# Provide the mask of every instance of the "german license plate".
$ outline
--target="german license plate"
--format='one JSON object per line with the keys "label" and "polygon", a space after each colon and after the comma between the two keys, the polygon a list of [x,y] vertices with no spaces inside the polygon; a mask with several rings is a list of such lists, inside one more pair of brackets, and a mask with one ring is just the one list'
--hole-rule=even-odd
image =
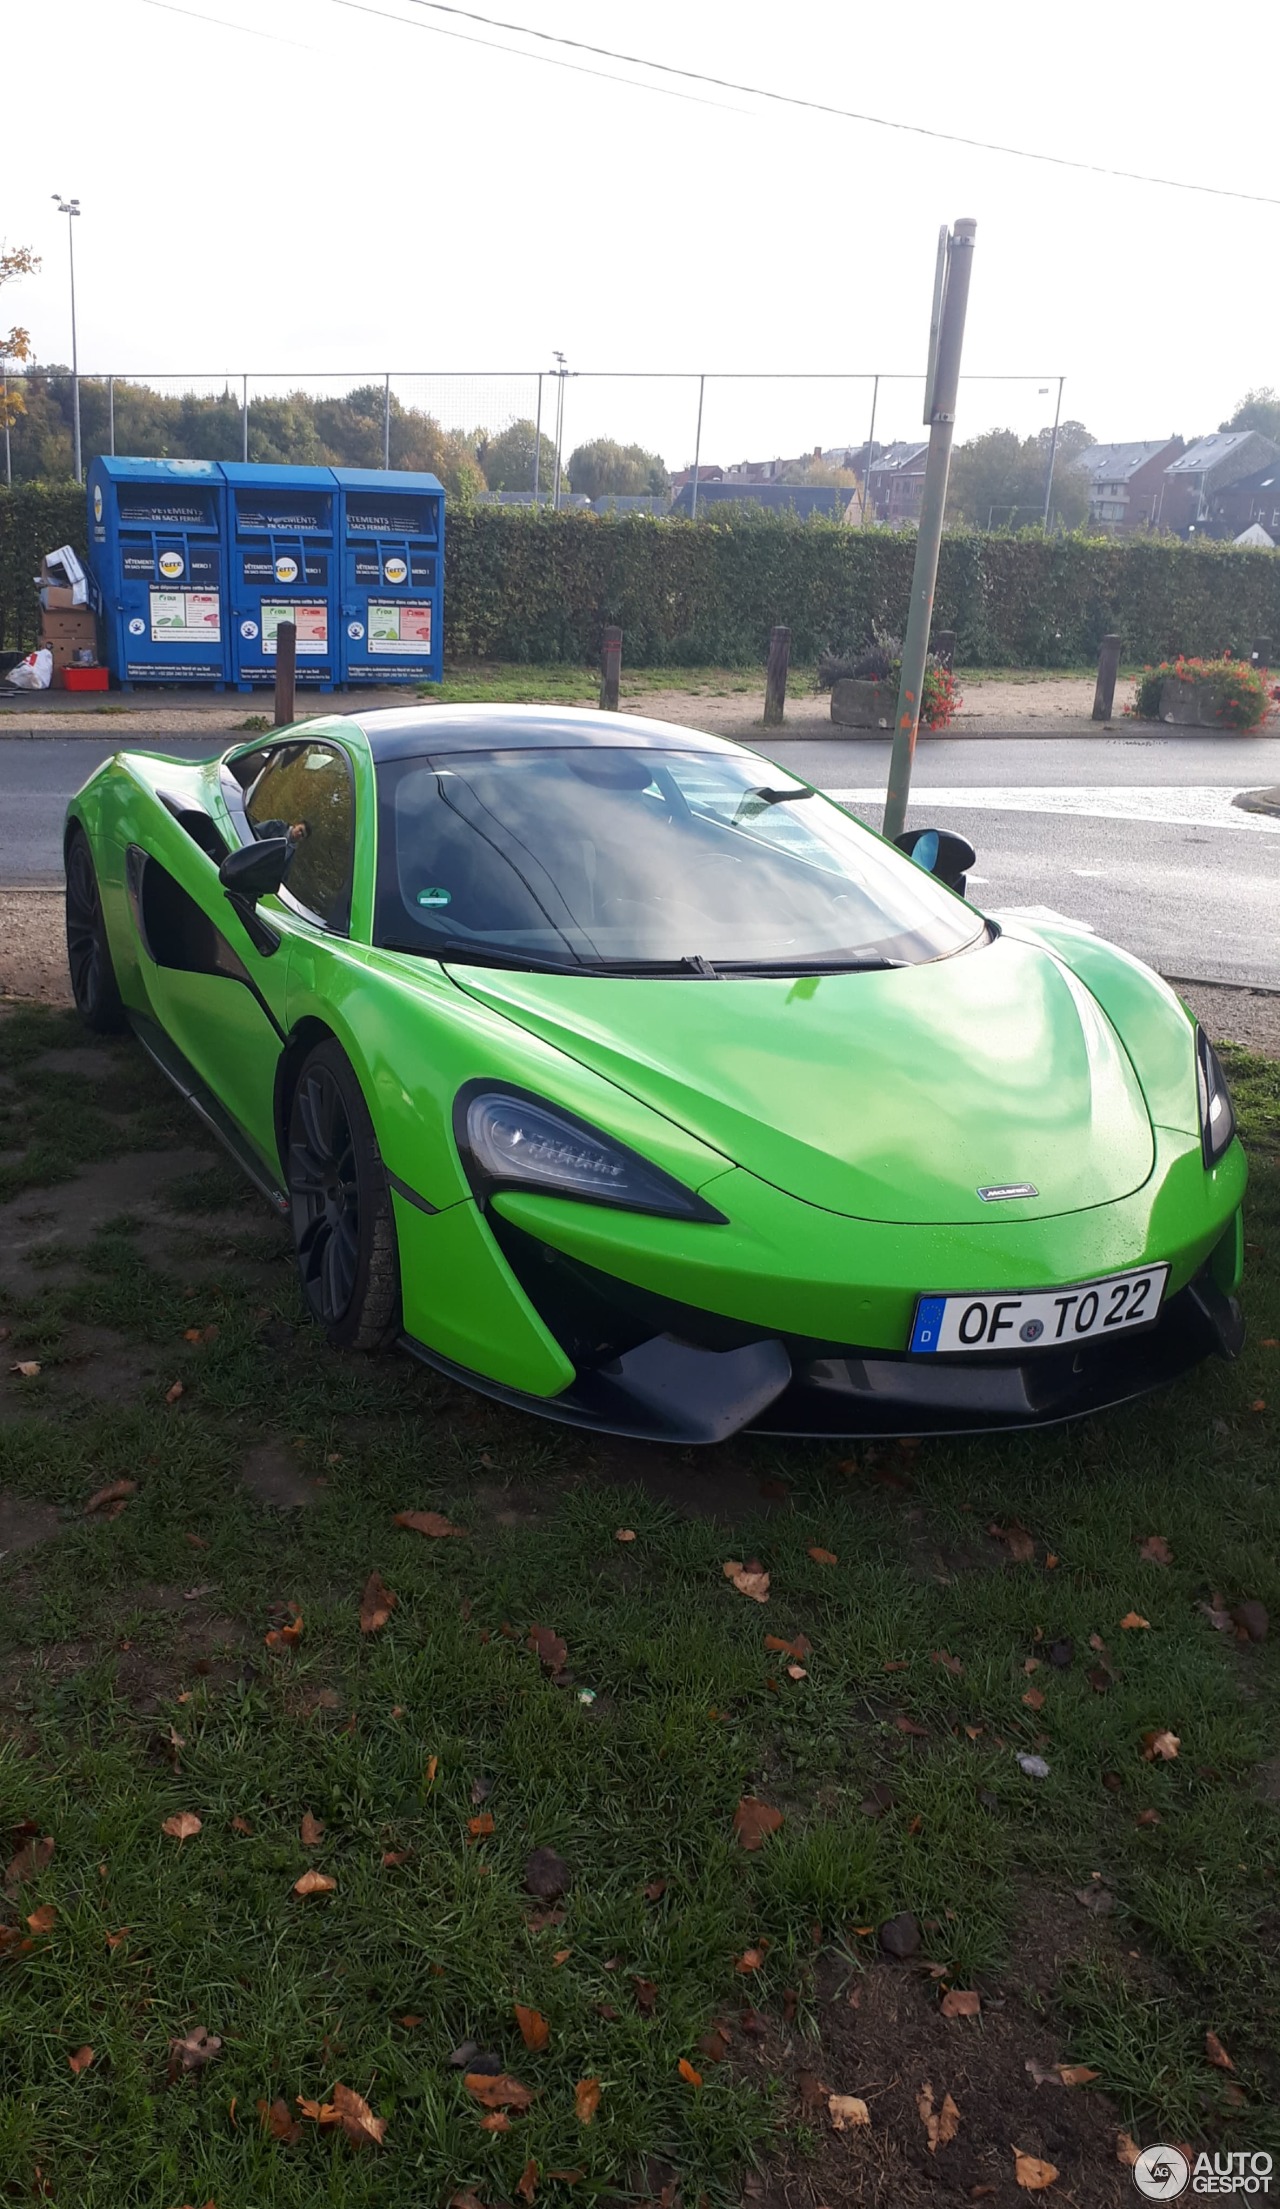
{"label": "german license plate", "polygon": [[1072,1286],[1015,1295],[995,1293],[919,1297],[909,1344],[911,1353],[1022,1353],[1029,1349],[1049,1348],[1148,1327],[1157,1319],[1169,1269],[1167,1265],[1157,1265]]}

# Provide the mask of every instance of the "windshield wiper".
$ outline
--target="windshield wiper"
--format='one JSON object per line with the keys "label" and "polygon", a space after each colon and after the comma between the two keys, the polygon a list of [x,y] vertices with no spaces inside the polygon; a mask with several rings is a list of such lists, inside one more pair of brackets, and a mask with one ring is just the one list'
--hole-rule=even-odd
{"label": "windshield wiper", "polygon": [[774,805],[807,800],[819,794],[811,787],[789,788],[776,788],[769,786],[758,786],[746,792],[736,809],[729,826],[735,826],[747,819],[754,818],[758,812]]}
{"label": "windshield wiper", "polygon": [[885,957],[843,958],[834,955],[828,958],[763,960],[757,961],[721,961],[719,970],[722,975],[749,976],[797,976],[896,970],[907,967],[913,962]]}

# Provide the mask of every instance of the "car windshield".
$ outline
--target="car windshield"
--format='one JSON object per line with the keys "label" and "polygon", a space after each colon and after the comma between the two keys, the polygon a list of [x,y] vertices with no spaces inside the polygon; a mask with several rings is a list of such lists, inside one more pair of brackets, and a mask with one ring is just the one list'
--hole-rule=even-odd
{"label": "car windshield", "polygon": [[374,939],[379,945],[447,959],[596,972],[734,973],[872,967],[937,960],[983,938],[987,925],[972,909],[826,799],[767,762],[743,753],[568,746],[464,752],[379,765],[379,854]]}

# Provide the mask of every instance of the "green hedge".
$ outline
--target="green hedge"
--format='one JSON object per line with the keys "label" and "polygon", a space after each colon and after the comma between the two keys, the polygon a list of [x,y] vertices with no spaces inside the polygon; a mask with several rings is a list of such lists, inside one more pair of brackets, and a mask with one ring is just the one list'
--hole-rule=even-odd
{"label": "green hedge", "polygon": [[[859,645],[874,624],[900,633],[905,623],[914,550],[913,535],[760,515],[699,523],[454,505],[447,516],[445,639],[449,655],[533,662],[587,662],[598,657],[603,624],[623,627],[625,665],[761,665],[774,623],[791,626],[793,658],[810,662],[823,647]],[[1054,667],[1091,662],[1103,633],[1119,632],[1129,659],[1247,652],[1259,635],[1280,643],[1280,557],[1211,543],[978,534],[959,530],[943,540],[934,628],[955,630],[959,665]],[[32,642],[37,620],[32,582],[41,552],[63,541],[85,549],[85,495],[73,485],[35,484],[0,492],[0,641],[10,648]]]}

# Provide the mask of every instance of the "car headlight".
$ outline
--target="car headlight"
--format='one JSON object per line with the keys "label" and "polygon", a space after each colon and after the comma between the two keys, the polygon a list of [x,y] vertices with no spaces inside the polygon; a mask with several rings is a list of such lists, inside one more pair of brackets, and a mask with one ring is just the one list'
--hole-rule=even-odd
{"label": "car headlight", "polygon": [[502,1189],[556,1194],[632,1211],[724,1224],[724,1215],[633,1150],[560,1108],[511,1088],[479,1082],[465,1086],[455,1106],[455,1130],[460,1153],[476,1194],[483,1197]]}
{"label": "car headlight", "polygon": [[1227,1149],[1236,1131],[1235,1114],[1223,1068],[1203,1029],[1197,1028],[1197,1083],[1202,1147],[1206,1168],[1213,1166]]}

